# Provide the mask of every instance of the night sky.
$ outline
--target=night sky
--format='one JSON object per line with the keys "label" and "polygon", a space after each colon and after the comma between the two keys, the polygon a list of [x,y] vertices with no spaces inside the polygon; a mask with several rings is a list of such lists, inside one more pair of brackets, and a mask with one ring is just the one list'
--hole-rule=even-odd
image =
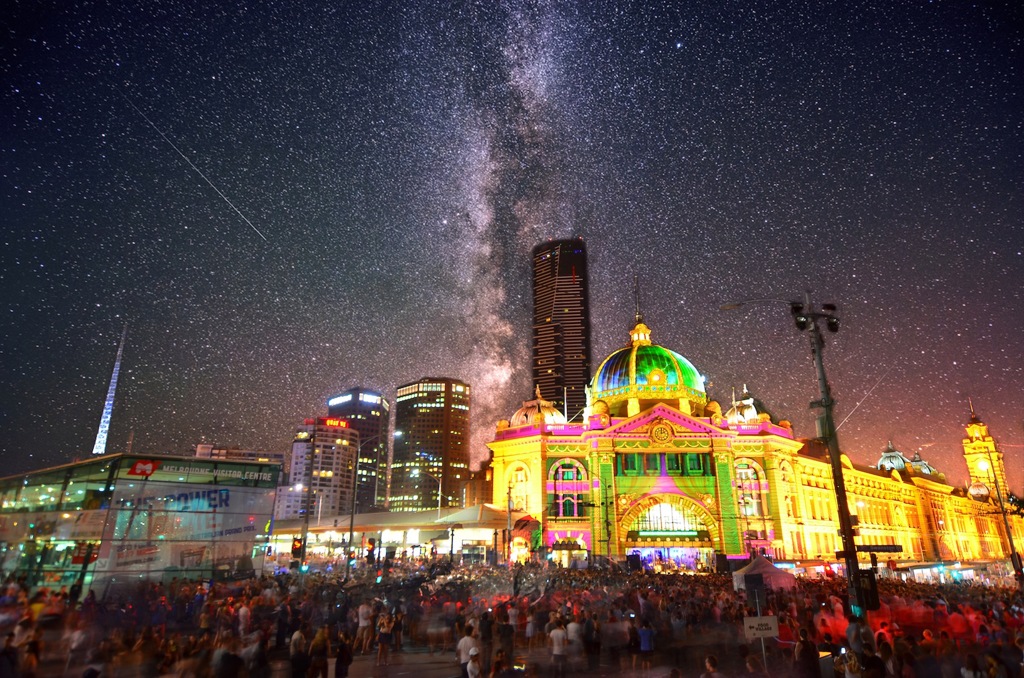
{"label": "night sky", "polygon": [[98,2],[8,2],[0,47],[1,368],[0,447],[9,473],[87,456],[92,448],[121,331],[129,333],[107,451],[123,451],[134,431],[134,451],[184,453],[199,441],[284,450],[301,418],[323,412],[328,395],[359,384],[393,395],[395,386],[427,376],[452,376],[473,384],[474,457],[481,458],[495,424],[531,396],[529,251],[545,238],[585,237],[589,255],[595,365],[626,341],[633,319],[633,275],[639,275],[643,313],[656,341],[687,356],[708,379],[711,396],[724,403],[744,384],[802,437],[815,434],[808,403],[818,395],[807,343],[781,304],[720,311],[725,302],[762,297],[794,298],[811,288],[817,301],[838,303],[843,326],[825,350],[842,446],[855,462],[875,463],[889,439],[909,457],[917,451],[959,484],[967,477],[959,452],[970,398],[1006,454],[1011,488],[1024,485],[1024,209],[1024,13],[1019,2],[529,2],[258,2],[247,6],[205,1]]}

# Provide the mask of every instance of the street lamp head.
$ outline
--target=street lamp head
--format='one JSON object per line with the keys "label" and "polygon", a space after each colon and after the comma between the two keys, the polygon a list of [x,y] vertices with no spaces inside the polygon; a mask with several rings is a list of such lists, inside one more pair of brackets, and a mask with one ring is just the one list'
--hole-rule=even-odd
{"label": "street lamp head", "polygon": [[810,316],[805,312],[804,305],[799,303],[790,303],[790,309],[795,325],[799,331],[805,331],[810,328],[812,321]]}

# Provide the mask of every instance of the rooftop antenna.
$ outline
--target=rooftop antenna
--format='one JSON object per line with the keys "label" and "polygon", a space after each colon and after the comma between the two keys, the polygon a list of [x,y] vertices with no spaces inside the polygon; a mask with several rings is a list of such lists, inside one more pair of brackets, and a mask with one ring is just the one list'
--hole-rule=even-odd
{"label": "rooftop antenna", "polygon": [[104,407],[92,454],[97,455],[105,455],[109,427],[113,409],[119,373],[127,331],[127,323],[124,328],[115,361]]}

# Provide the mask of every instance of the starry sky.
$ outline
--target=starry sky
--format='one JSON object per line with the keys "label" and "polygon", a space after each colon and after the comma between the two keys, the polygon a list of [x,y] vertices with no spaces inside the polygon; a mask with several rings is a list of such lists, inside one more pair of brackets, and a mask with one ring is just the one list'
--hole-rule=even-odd
{"label": "starry sky", "polygon": [[589,251],[594,365],[625,342],[633,319],[633,275],[640,278],[643,313],[656,341],[687,356],[707,378],[711,396],[725,403],[744,384],[802,437],[815,435],[809,403],[818,393],[806,335],[796,332],[785,306],[769,304],[722,312],[722,303],[751,298],[799,298],[805,289],[838,306],[843,329],[827,339],[826,364],[837,401],[840,444],[855,462],[875,463],[889,439],[908,456],[918,452],[959,484],[967,478],[959,453],[970,398],[1007,456],[1011,489],[1024,486],[1024,227],[1024,60],[1020,2],[882,2],[541,0],[255,3],[161,0],[134,3],[10,2],[0,41],[0,338],[0,450],[11,473],[90,454],[122,329],[129,328],[108,449],[182,453],[199,441],[284,450],[301,418],[323,412],[329,395],[357,384],[386,392],[425,376],[452,376],[473,384],[473,456],[482,458],[494,425],[530,397],[530,249],[544,239],[583,236]]}

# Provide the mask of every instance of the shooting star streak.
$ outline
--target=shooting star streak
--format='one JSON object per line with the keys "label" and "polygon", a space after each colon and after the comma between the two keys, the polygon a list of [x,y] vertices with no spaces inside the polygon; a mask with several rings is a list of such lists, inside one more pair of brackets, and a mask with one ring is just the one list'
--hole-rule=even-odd
{"label": "shooting star streak", "polygon": [[123,91],[119,90],[120,94],[133,109],[177,152],[180,157],[186,161],[191,168],[203,178],[206,182],[240,217],[247,224],[265,241],[270,242],[266,237],[230,200],[169,138],[165,133],[158,128],[148,116],[127,97]]}
{"label": "shooting star streak", "polygon": [[892,366],[890,366],[888,370],[880,377],[864,396],[840,423],[836,427],[837,432],[841,426],[852,416],[861,405],[892,370]]}

